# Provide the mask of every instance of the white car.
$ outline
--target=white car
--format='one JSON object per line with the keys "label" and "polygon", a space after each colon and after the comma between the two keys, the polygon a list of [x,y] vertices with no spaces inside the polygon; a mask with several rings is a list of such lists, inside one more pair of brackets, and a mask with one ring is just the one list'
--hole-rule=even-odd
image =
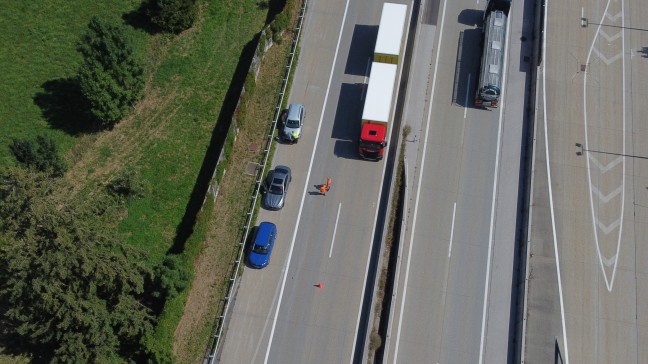
{"label": "white car", "polygon": [[284,140],[295,143],[298,142],[299,138],[301,137],[304,118],[304,105],[296,103],[289,104],[289,106],[284,118],[282,136]]}

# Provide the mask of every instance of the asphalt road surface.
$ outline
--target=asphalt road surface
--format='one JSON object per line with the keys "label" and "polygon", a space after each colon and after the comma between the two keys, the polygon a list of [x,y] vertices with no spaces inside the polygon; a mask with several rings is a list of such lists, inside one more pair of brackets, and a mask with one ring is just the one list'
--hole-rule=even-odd
{"label": "asphalt road surface", "polygon": [[[407,227],[403,240],[392,319],[386,346],[385,363],[505,363],[514,361],[515,287],[515,257],[518,234],[518,195],[526,92],[531,48],[522,39],[530,39],[530,19],[525,23],[524,2],[516,2],[511,10],[504,103],[499,108],[490,111],[474,108],[473,102],[481,56],[480,39],[484,2],[443,0],[438,3],[423,2],[422,17],[416,41],[404,118],[413,128],[413,136],[406,146],[408,176]],[[435,19],[427,14],[439,14]]]}
{"label": "asphalt road surface", "polygon": [[[305,131],[297,145],[279,145],[273,163],[291,166],[293,179],[284,209],[278,212],[261,211],[258,221],[274,221],[278,227],[278,238],[270,265],[262,270],[245,269],[232,310],[221,351],[218,360],[223,363],[341,363],[352,362],[358,331],[362,330],[360,318],[366,281],[385,163],[359,160],[357,156],[357,139],[359,135],[363,93],[382,8],[382,1],[313,0],[309,2],[298,64],[291,93],[291,101],[303,103],[306,108]],[[314,188],[328,177],[333,179],[332,189],[324,197]]]}
{"label": "asphalt road surface", "polygon": [[547,1],[544,55],[539,73],[535,153],[529,253],[525,363],[648,363],[648,199],[648,144],[647,140],[648,90],[648,8],[645,1],[633,0],[609,1],[575,2]]}

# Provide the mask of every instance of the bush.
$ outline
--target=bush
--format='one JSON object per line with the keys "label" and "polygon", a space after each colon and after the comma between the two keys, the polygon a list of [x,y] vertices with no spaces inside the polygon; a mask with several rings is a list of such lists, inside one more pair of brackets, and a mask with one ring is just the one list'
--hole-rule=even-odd
{"label": "bush", "polygon": [[280,33],[287,29],[290,24],[290,20],[289,15],[287,11],[282,11],[281,13],[277,15],[277,16],[270,26],[273,33],[275,34]]}
{"label": "bush", "polygon": [[148,12],[151,22],[164,31],[177,34],[192,27],[195,21],[198,9],[196,0],[150,0],[148,8]]}
{"label": "bush", "polygon": [[186,269],[179,255],[169,255],[164,260],[155,270],[156,288],[154,296],[162,299],[165,301],[174,297],[189,285],[190,274]]}
{"label": "bush", "polygon": [[125,198],[143,197],[146,191],[145,185],[140,176],[139,173],[129,169],[110,181],[107,187],[108,191],[115,195]]}
{"label": "bush", "polygon": [[46,173],[53,177],[59,177],[63,175],[67,169],[65,162],[59,154],[56,142],[51,138],[44,135],[39,135],[34,140],[24,139],[13,139],[10,149],[17,161],[28,168],[32,168],[40,172]]}
{"label": "bush", "polygon": [[245,93],[250,95],[251,97],[254,93],[256,88],[256,81],[254,72],[251,70],[247,75],[244,83]]}
{"label": "bush", "polygon": [[77,49],[83,55],[83,62],[79,68],[77,76],[82,93],[89,103],[91,114],[105,127],[112,127],[119,120],[125,116],[130,106],[143,97],[144,85],[144,65],[141,59],[135,56],[130,39],[122,28],[100,21],[96,16],[90,20],[86,33],[81,37]]}

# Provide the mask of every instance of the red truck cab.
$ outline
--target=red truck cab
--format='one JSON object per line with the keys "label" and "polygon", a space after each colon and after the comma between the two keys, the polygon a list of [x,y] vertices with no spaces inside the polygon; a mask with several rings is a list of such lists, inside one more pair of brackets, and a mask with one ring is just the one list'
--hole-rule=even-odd
{"label": "red truck cab", "polygon": [[378,161],[382,159],[384,155],[384,149],[387,144],[386,139],[387,130],[385,124],[373,124],[368,122],[363,124],[359,144],[359,155],[364,159]]}

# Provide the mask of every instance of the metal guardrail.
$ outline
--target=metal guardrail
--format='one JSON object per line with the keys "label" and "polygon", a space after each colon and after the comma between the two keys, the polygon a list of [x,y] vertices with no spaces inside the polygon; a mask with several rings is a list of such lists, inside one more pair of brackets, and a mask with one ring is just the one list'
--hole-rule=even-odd
{"label": "metal guardrail", "polygon": [[212,337],[212,341],[209,347],[208,354],[203,362],[211,364],[215,361],[223,333],[226,319],[229,312],[231,302],[239,275],[240,266],[243,259],[244,249],[250,230],[254,222],[253,219],[261,186],[270,154],[275,132],[279,118],[281,114],[283,102],[286,95],[286,91],[298,46],[308,0],[302,0],[302,4],[299,12],[297,24],[293,38],[288,62],[282,82],[282,86],[269,133],[267,137],[266,145],[263,152],[263,161],[257,171],[254,193],[251,199],[251,204],[246,215],[246,220],[243,235],[239,244],[239,250],[235,264],[235,268],[232,272],[229,282],[228,292],[224,299],[224,304],[215,324],[216,329]]}

